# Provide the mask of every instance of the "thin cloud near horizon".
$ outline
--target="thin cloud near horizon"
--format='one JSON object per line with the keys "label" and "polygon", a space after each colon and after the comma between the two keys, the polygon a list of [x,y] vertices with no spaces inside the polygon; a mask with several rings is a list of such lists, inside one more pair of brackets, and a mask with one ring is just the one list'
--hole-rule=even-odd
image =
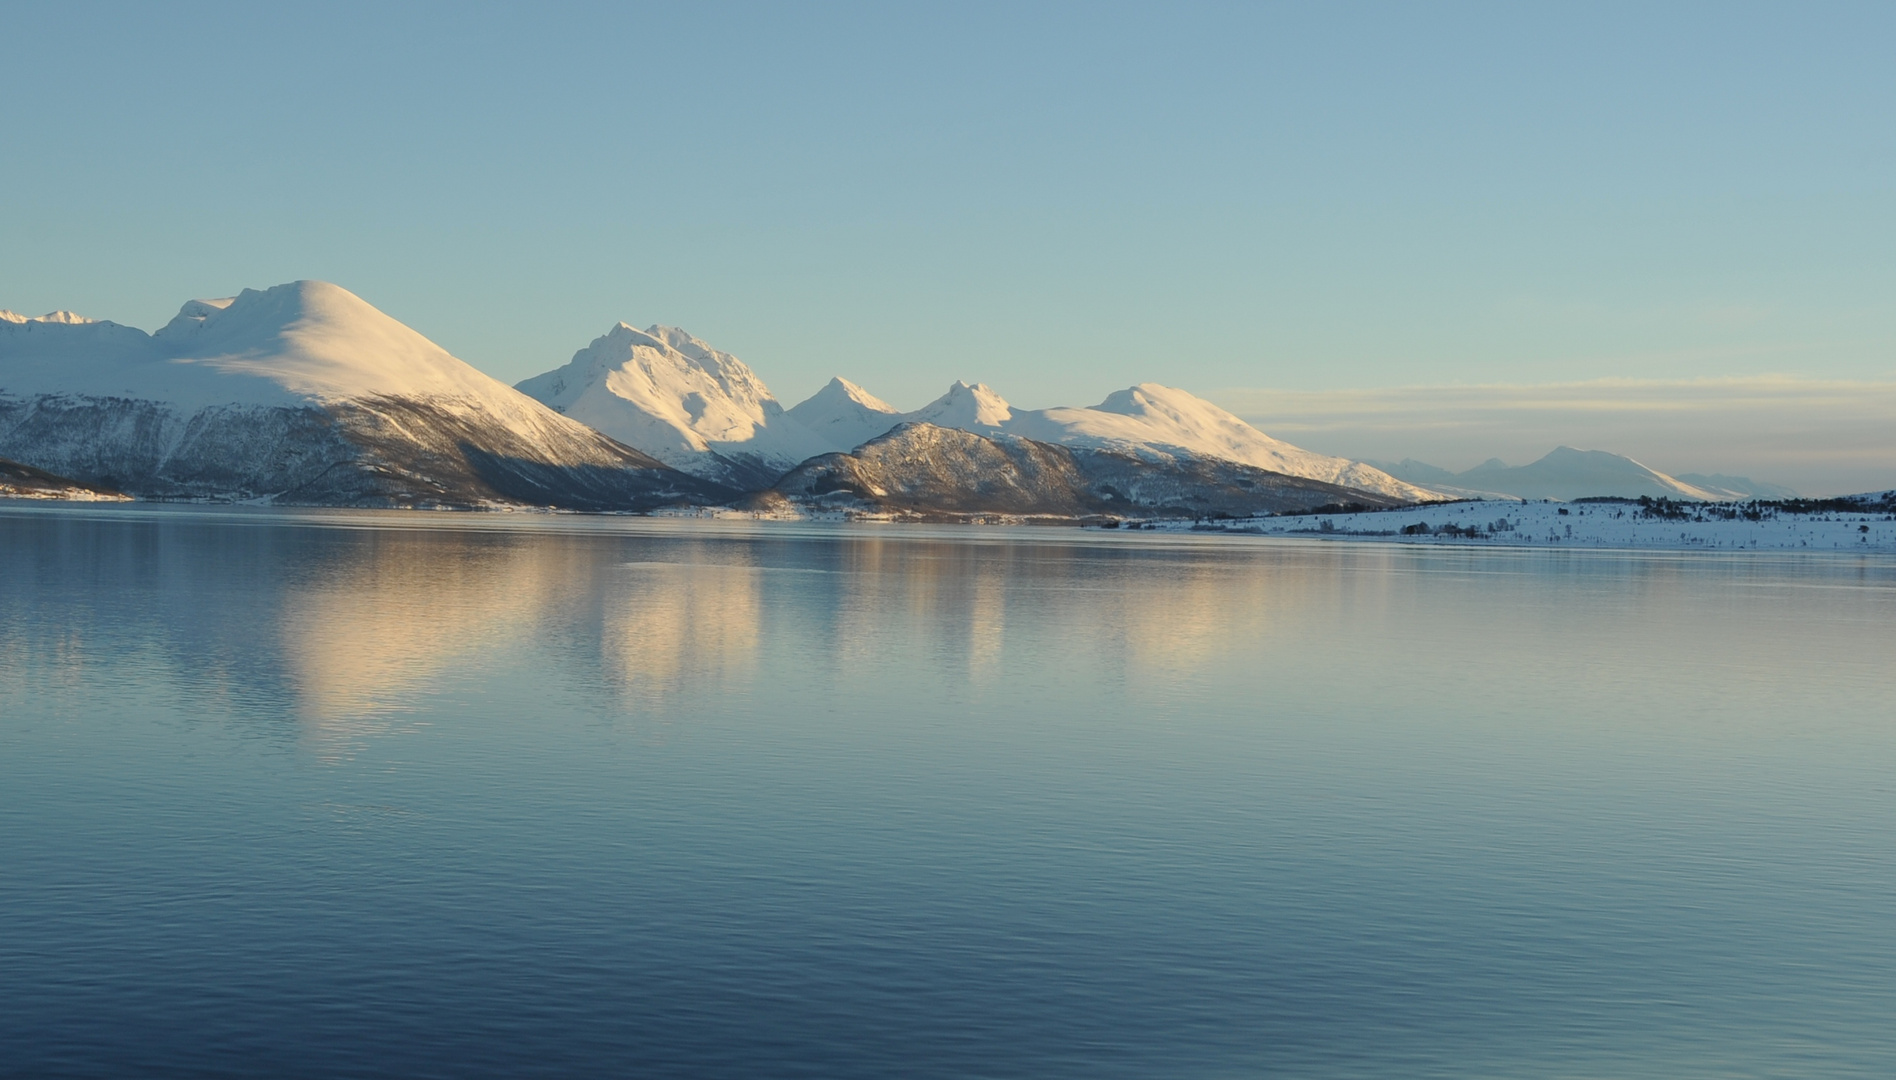
{"label": "thin cloud near horizon", "polygon": [[1317,451],[1382,461],[1412,458],[1459,471],[1496,456],[1511,464],[1525,464],[1561,444],[1622,453],[1667,473],[1722,473],[1791,486],[1808,495],[1896,488],[1896,381],[1816,379],[1781,374],[1670,380],[1605,379],[1537,384],[1449,385],[1319,391],[1232,387],[1209,395],[1212,400],[1273,435]]}

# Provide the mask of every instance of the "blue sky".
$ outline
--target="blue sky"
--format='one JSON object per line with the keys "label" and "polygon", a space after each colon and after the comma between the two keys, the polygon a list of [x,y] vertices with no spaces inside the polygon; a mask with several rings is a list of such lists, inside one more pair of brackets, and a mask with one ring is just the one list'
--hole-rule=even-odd
{"label": "blue sky", "polygon": [[10,44],[0,77],[11,132],[0,158],[0,306],[33,313],[58,307],[152,328],[186,299],[310,276],[340,283],[508,382],[557,365],[616,320],[675,323],[745,358],[790,402],[838,372],[909,408],[956,378],[989,382],[1021,406],[1087,402],[1149,378],[1231,401],[1255,392],[1775,375],[1822,380],[1896,380],[1896,5],[1317,5],[148,5],[3,4]]}

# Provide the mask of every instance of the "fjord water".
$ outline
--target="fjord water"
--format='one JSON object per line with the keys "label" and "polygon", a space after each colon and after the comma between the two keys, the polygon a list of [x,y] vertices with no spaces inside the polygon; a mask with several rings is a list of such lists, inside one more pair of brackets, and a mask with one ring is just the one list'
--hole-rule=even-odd
{"label": "fjord water", "polygon": [[0,1073],[31,1076],[1883,1076],[1896,1072],[1896,675],[1896,564],[1874,557],[1494,551],[1024,530],[807,527],[528,516],[132,509],[0,509]]}

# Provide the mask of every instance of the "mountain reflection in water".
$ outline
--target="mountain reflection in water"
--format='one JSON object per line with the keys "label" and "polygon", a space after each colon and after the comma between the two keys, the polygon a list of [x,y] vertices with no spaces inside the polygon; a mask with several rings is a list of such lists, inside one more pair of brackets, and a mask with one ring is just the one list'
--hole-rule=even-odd
{"label": "mountain reflection in water", "polygon": [[[485,654],[531,639],[565,642],[566,670],[544,672],[545,682],[584,686],[603,698],[631,693],[652,706],[668,695],[733,691],[751,678],[767,613],[791,633],[811,634],[840,668],[898,650],[912,660],[970,680],[995,673],[1011,616],[1064,627],[1092,660],[1091,676],[1116,681],[1151,667],[1174,672],[1261,638],[1318,602],[1301,567],[1234,567],[1211,550],[1184,566],[1107,563],[1076,568],[1063,547],[855,533],[800,539],[757,534],[693,536],[686,525],[654,533],[562,532],[531,520],[481,531],[417,526],[402,515],[310,515],[310,522],[275,522],[263,515],[212,519],[148,511],[135,528],[87,526],[106,521],[45,516],[10,523],[46,535],[1,569],[12,597],[40,608],[29,639],[23,623],[0,628],[10,650],[58,649],[55,666],[76,679],[94,651],[140,644],[174,693],[205,703],[274,701],[319,739],[370,732]],[[58,593],[82,581],[85,599]]]}

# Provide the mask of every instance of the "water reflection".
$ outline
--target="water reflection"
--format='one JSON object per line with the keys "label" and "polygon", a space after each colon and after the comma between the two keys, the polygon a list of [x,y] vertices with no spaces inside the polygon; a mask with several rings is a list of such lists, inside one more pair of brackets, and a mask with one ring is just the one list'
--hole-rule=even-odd
{"label": "water reflection", "polygon": [[627,691],[651,700],[685,691],[690,680],[717,683],[749,671],[759,646],[762,608],[760,570],[740,560],[749,554],[743,551],[707,552],[702,545],[686,545],[675,562],[630,562],[594,585],[605,599],[599,638],[601,654],[611,679]]}
{"label": "water reflection", "polygon": [[527,631],[543,605],[535,569],[541,562],[515,551],[485,551],[463,542],[446,551],[436,538],[411,534],[365,537],[359,556],[287,589],[281,599],[283,652],[299,699],[300,711],[319,727],[395,707],[405,696],[429,684],[443,665],[486,644]]}
{"label": "water reflection", "polygon": [[[201,713],[290,718],[304,736],[330,748],[389,729],[414,703],[532,651],[523,676],[543,688],[590,697],[603,714],[671,716],[677,703],[750,693],[763,655],[822,673],[825,692],[947,698],[997,688],[1005,678],[1126,689],[1177,687],[1244,656],[1255,671],[1280,670],[1308,690],[1352,679],[1396,685],[1426,670],[1465,669],[1490,693],[1568,669],[1575,632],[1591,633],[1586,662],[1606,667],[1671,662],[1729,669],[1730,683],[1768,692],[1773,661],[1877,648],[1879,634],[1792,635],[1758,656],[1756,634],[1725,644],[1705,634],[1708,604],[1769,610],[1761,594],[1787,580],[1766,560],[1526,556],[1329,545],[1070,543],[1035,535],[998,540],[976,531],[941,538],[880,531],[715,533],[647,525],[634,527],[418,528],[375,514],[312,523],[261,516],[236,524],[159,511],[118,515],[0,512],[6,557],[0,568],[0,691],[17,692],[27,672],[70,685],[101,677],[164,686]],[[1630,622],[1621,611],[1629,590],[1650,600]],[[1840,586],[1887,585],[1887,566]],[[1708,592],[1707,574],[1730,580]]]}

